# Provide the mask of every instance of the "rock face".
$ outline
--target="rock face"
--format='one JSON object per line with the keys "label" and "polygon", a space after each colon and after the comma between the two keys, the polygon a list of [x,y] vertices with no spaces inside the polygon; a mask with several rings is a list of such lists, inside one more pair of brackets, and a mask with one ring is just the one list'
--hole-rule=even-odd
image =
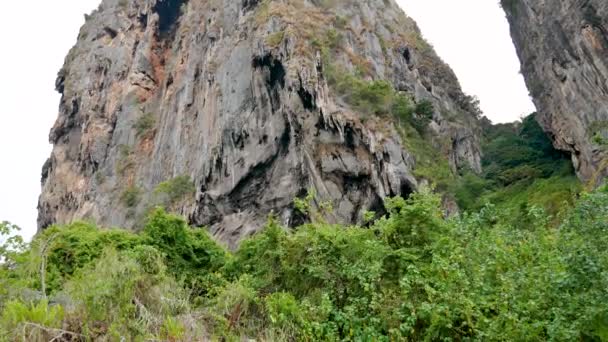
{"label": "rock face", "polygon": [[365,82],[384,80],[417,101],[429,100],[435,108],[425,141],[449,160],[453,171],[465,167],[480,171],[478,125],[469,98],[463,94],[453,73],[421,38],[415,23],[405,16],[393,0],[356,1],[269,0],[104,0],[98,9],[87,18],[75,47],[71,50],[57,80],[57,89],[62,95],[59,117],[49,136],[55,147],[43,170],[43,189],[39,204],[39,228],[80,219],[92,219],[106,226],[135,227],[149,208],[160,203],[187,217],[193,225],[207,226],[216,237],[231,246],[260,228],[271,211],[291,227],[305,219],[294,210],[293,199],[315,188],[318,202],[332,202],[335,221],[358,222],[365,210],[381,210],[384,196],[407,195],[418,188],[422,178],[416,176],[417,157],[409,148],[392,116],[363,115],[330,86],[329,69],[356,76]]}
{"label": "rock face", "polygon": [[571,153],[578,174],[581,179],[597,183],[608,174],[608,162],[606,150],[608,139],[608,3],[604,0],[570,0],[556,1],[522,0],[502,0],[510,24],[512,36],[522,64],[522,71],[539,112],[538,119],[540,124],[551,136],[557,148]]}

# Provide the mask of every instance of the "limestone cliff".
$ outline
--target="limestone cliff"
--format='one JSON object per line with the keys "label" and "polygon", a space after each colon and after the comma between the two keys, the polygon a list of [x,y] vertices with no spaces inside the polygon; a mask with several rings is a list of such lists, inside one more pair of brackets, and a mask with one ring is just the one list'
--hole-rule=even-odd
{"label": "limestone cliff", "polygon": [[[93,219],[105,226],[135,226],[152,206],[161,204],[187,217],[193,225],[207,226],[216,237],[230,245],[259,229],[272,211],[288,225],[298,224],[304,219],[294,211],[293,199],[314,188],[320,201],[332,203],[335,221],[358,222],[365,210],[380,209],[385,196],[408,195],[426,178],[415,172],[420,154],[407,147],[412,145],[395,117],[377,110],[371,113],[349,96],[348,86],[367,84],[374,89],[389,86],[386,97],[408,95],[414,103],[432,103],[433,111],[423,141],[441,154],[454,171],[464,167],[479,171],[478,123],[470,99],[463,94],[453,73],[423,40],[414,22],[391,0],[343,1],[300,0],[105,0],[88,18],[57,79],[57,89],[62,95],[59,116],[49,136],[55,147],[43,170],[43,189],[39,204],[39,228],[79,219]],[[385,97],[368,99],[370,103],[383,102]]]}
{"label": "limestone cliff", "polygon": [[551,135],[556,147],[562,150],[570,152],[578,174],[581,179],[597,183],[608,174],[607,148],[608,144],[608,3],[604,0],[568,0],[556,1],[522,0],[502,0],[511,28],[511,33],[519,55],[522,66],[522,71],[539,112],[538,119],[542,127]]}

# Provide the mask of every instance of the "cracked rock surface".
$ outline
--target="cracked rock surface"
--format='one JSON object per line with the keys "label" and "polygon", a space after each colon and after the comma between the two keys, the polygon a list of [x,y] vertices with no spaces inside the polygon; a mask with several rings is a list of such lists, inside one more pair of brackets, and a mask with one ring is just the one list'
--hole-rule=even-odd
{"label": "cracked rock surface", "polygon": [[507,13],[507,17],[511,25],[511,32],[522,66],[522,72],[539,113],[537,117],[541,125],[549,134],[557,148],[571,153],[577,173],[582,180],[600,184],[600,180],[608,175],[608,3],[604,0],[569,0],[557,1],[535,0],[523,0],[511,1],[503,0],[503,7]]}
{"label": "cracked rock surface", "polygon": [[330,7],[311,0],[256,1],[250,0],[105,0],[86,20],[75,47],[71,50],[57,79],[57,90],[62,94],[59,116],[49,136],[55,148],[43,171],[43,190],[39,202],[39,229],[78,219],[92,219],[104,226],[135,227],[147,211],[157,203],[157,185],[180,176],[190,178],[194,188],[169,209],[187,217],[192,225],[207,227],[215,237],[232,247],[262,227],[271,211],[289,227],[302,223],[303,218],[294,210],[293,199],[315,188],[319,202],[330,201],[334,209],[333,221],[359,223],[365,210],[382,210],[382,201],[386,196],[407,195],[416,190],[423,179],[415,177],[416,160],[390,119],[372,118],[365,120],[328,87],[323,59],[313,36],[328,29],[339,31],[343,42],[333,62],[354,73],[362,60],[368,68],[367,80],[385,80],[416,99],[430,101],[436,106],[429,141],[448,159],[453,170],[465,167],[480,171],[478,121],[467,106],[454,74],[421,39],[416,24],[403,13],[394,1],[344,1]]}

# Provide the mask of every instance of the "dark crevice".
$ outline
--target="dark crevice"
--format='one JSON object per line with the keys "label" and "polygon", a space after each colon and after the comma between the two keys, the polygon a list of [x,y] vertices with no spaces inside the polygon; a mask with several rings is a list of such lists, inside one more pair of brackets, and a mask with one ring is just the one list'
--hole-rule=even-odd
{"label": "dark crevice", "polygon": [[326,130],[328,129],[327,125],[324,119],[324,113],[322,109],[319,110],[320,115],[319,115],[317,123],[315,125],[316,131],[316,133],[317,137],[319,135],[321,131]]}
{"label": "dark crevice", "polygon": [[275,59],[271,54],[267,54],[261,57],[259,56],[254,57],[253,62],[253,67],[257,69],[268,68],[269,72],[270,72],[269,77],[267,80],[268,85],[272,88],[279,86],[284,89],[285,85],[285,79],[286,73],[284,68],[280,60]]}
{"label": "dark crevice", "polygon": [[233,132],[232,131],[231,136],[234,146],[241,150],[245,149],[245,144],[247,141],[249,137],[249,133],[245,131],[241,131],[243,132]]}
{"label": "dark crevice", "polygon": [[[76,116],[79,113],[80,109],[80,99],[78,98],[73,98],[71,102],[71,108],[68,116],[68,120],[70,123],[74,123]],[[70,125],[70,126],[66,128],[70,128],[74,125]]]}
{"label": "dark crevice", "polygon": [[351,149],[355,149],[356,145],[355,140],[355,132],[353,128],[349,125],[348,124],[345,128],[344,132],[345,142],[346,146]]}
{"label": "dark crevice", "polygon": [[253,9],[259,4],[260,0],[243,0],[242,4],[243,8],[244,11],[248,11]]}
{"label": "dark crevice", "polygon": [[116,38],[116,37],[118,34],[119,33],[115,30],[109,27],[105,27],[104,30],[108,36],[112,39]]}
{"label": "dark crevice", "polygon": [[[374,219],[378,219],[383,216],[387,214],[383,199],[375,193],[373,201],[367,210],[371,212],[375,213],[375,215]],[[373,220],[365,224],[368,226],[370,226],[373,222]]]}
{"label": "dark crevice", "polygon": [[143,30],[145,30],[147,28],[148,20],[148,15],[146,14],[141,14],[138,18],[138,19]]}
{"label": "dark crevice", "polygon": [[[395,194],[405,199],[409,198],[414,192],[414,190],[412,186],[407,182],[402,180],[402,182],[400,188],[400,192],[399,194]],[[393,196],[395,195],[394,193]]]}
{"label": "dark crevice", "polygon": [[[291,206],[292,214],[288,226],[292,228],[298,227],[310,222],[310,219],[307,214],[303,213],[299,210],[295,208],[295,204]],[[295,198],[305,198],[308,194],[309,191],[305,188],[303,188],[296,194]]]}
{"label": "dark crevice", "polygon": [[[344,193],[345,197],[348,194],[356,194],[357,199],[362,195],[368,192],[370,185],[370,179],[369,175],[363,175],[347,173],[340,171],[332,173],[341,180]],[[353,201],[354,206],[350,219],[351,223],[357,223],[359,220],[359,214],[362,208],[363,204],[361,199],[356,200],[358,201]]]}
{"label": "dark crevice", "polygon": [[138,46],[139,48],[140,40],[138,39],[136,39],[134,43],[133,50],[132,48],[131,58],[135,59],[137,51],[139,51]]}
{"label": "dark crevice", "polygon": [[402,47],[400,51],[405,60],[408,65],[411,63],[411,54],[410,49],[406,46],[407,47]]}
{"label": "dark crevice", "polygon": [[223,167],[223,148],[222,151],[219,156],[215,159],[214,167],[216,172],[219,174],[221,174]]}
{"label": "dark crevice", "polygon": [[52,159],[50,158],[48,158],[44,164],[42,169],[41,178],[41,184],[44,185],[44,184],[48,178],[49,175],[53,165]]}
{"label": "dark crevice", "polygon": [[274,58],[270,53],[262,57],[258,56],[254,57],[252,64],[253,68],[262,70],[264,75],[272,112],[276,112],[280,108],[281,98],[279,91],[280,88],[285,88],[285,79],[286,73],[281,61]]}
{"label": "dark crevice", "polygon": [[305,109],[309,111],[314,111],[316,108],[316,100],[314,96],[307,90],[304,88],[302,79],[301,78],[299,79],[300,85],[300,86],[297,92],[300,98]]}
{"label": "dark crevice", "polygon": [[324,79],[324,70],[323,66],[322,61],[318,61],[316,65],[316,69],[319,74],[320,78],[323,79]]}
{"label": "dark crevice", "polygon": [[604,32],[603,24],[603,20],[601,16],[598,13],[597,9],[593,5],[588,2],[590,1],[585,1],[582,5],[581,7],[583,11],[583,16],[585,20],[593,26],[598,28],[599,29],[603,32]]}
{"label": "dark crevice", "polygon": [[161,39],[163,39],[172,37],[175,32],[177,25],[176,25],[182,13],[182,7],[188,0],[158,0],[152,10],[159,15],[158,30],[158,34]]}
{"label": "dark crevice", "polygon": [[291,128],[287,127],[277,142],[278,146],[277,153],[265,161],[252,168],[244,178],[240,180],[228,196],[232,208],[239,209],[255,207],[255,203],[259,200],[260,189],[267,188],[269,179],[274,165],[277,160],[284,156],[289,152],[289,148],[291,137]]}
{"label": "dark crevice", "polygon": [[63,71],[60,71],[55,82],[55,87],[56,91],[63,95],[65,90],[65,81],[66,77]]}

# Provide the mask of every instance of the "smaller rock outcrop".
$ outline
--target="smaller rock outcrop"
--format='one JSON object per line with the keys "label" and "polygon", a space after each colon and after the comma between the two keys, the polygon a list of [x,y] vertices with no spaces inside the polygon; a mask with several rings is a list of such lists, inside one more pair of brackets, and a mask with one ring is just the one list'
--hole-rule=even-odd
{"label": "smaller rock outcrop", "polygon": [[574,0],[552,1],[524,0],[503,0],[502,4],[511,26],[511,33],[521,61],[523,75],[539,112],[538,120],[541,125],[550,135],[556,147],[571,154],[577,173],[581,179],[597,184],[608,175],[608,2],[601,0]]}

